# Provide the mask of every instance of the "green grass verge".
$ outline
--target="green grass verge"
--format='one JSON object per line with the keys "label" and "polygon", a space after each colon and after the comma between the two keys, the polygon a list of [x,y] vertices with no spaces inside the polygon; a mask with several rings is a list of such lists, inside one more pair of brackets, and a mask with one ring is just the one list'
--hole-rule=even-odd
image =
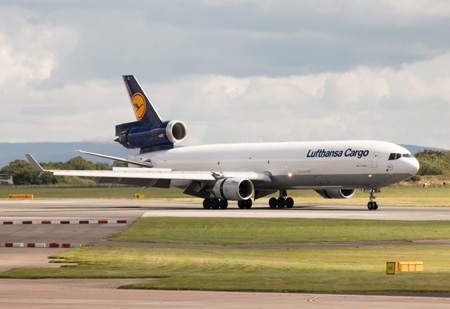
{"label": "green grass verge", "polygon": [[227,218],[193,218],[158,217],[154,218],[140,218],[112,240],[127,242],[193,243],[226,245],[233,244],[297,243],[326,242],[359,242],[388,241],[405,241],[443,239],[450,239],[450,224],[446,221],[393,221],[371,220],[319,219],[307,219],[297,218],[289,219]]}
{"label": "green grass verge", "polygon": [[[33,194],[36,199],[82,198],[128,199],[133,198],[135,193],[140,193],[141,187],[123,187],[81,188],[59,187],[55,188],[39,187],[20,187],[0,186],[0,198],[8,199],[8,194]],[[432,187],[428,188],[412,187],[399,187],[393,187],[383,188],[381,193],[377,194],[377,202],[381,205],[404,205],[443,206],[450,206],[450,186],[444,187]],[[288,192],[296,201],[296,205],[309,204],[336,204],[359,205],[365,206],[369,199],[369,195],[358,190],[352,199],[334,200],[329,200],[321,198],[314,190],[293,190]],[[147,188],[143,193],[149,199],[169,199],[174,200],[197,201],[201,207],[201,199],[184,195],[180,189],[172,188],[168,189],[154,188]],[[257,202],[267,203],[269,197],[258,200]],[[237,208],[236,203],[231,202],[230,207]]]}
{"label": "green grass verge", "polygon": [[[16,187],[0,186],[0,198],[4,198],[7,199],[9,194],[34,194],[34,199],[56,199],[77,198],[84,199],[88,198],[101,199],[130,199],[134,198],[134,194],[141,192],[142,187],[80,187],[76,188],[63,186],[59,187]],[[146,198],[161,199],[163,198],[174,199],[187,196],[182,194],[182,190],[174,188],[167,189],[155,188],[147,188],[142,194],[146,194]]]}
{"label": "green grass verge", "polygon": [[[252,249],[185,249],[163,248],[84,247],[67,251],[55,256],[80,265],[53,269],[14,269],[0,274],[1,278],[160,278],[121,288],[246,291],[299,292],[326,292],[341,293],[364,292],[450,292],[450,250],[444,247],[360,248],[308,249]],[[411,260],[424,261],[425,271],[422,273],[401,273],[396,276],[386,276],[386,261],[406,261]]]}

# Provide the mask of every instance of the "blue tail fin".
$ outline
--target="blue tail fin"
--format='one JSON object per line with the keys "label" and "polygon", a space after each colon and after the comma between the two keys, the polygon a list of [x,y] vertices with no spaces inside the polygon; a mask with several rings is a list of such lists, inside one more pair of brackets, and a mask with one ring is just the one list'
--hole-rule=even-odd
{"label": "blue tail fin", "polygon": [[152,105],[151,101],[148,98],[133,75],[125,75],[122,76],[131,101],[132,106],[137,120],[142,122],[143,126],[153,126],[161,123],[162,121],[160,117],[157,112]]}
{"label": "blue tail fin", "polygon": [[160,150],[164,150],[173,148],[175,143],[181,142],[186,137],[186,127],[183,122],[175,120],[165,121],[163,122],[146,95],[133,75],[124,75],[123,79],[128,92],[137,121],[120,124],[116,125],[116,138],[115,140],[127,148],[141,148],[140,153],[150,152]]}

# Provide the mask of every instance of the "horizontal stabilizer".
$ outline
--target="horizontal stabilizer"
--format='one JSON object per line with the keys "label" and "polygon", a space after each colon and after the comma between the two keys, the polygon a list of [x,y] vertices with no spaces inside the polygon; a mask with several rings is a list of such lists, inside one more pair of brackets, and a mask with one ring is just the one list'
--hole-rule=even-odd
{"label": "horizontal stabilizer", "polygon": [[108,159],[121,162],[127,163],[135,165],[149,168],[153,166],[152,165],[150,162],[146,162],[136,161],[126,159],[118,157],[100,154],[89,152],[81,150],[76,150],[76,151],[81,153],[99,157]]}

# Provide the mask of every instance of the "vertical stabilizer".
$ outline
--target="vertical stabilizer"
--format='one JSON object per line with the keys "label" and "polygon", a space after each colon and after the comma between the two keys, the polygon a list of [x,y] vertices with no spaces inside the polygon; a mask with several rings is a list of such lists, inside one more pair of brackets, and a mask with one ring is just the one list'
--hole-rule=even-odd
{"label": "vertical stabilizer", "polygon": [[142,121],[143,125],[148,126],[153,126],[161,123],[162,121],[156,110],[154,108],[151,102],[146,95],[141,87],[138,82],[133,75],[124,75],[123,78],[126,87],[129,94],[130,100],[137,120]]}
{"label": "vertical stabilizer", "polygon": [[133,75],[122,75],[123,79],[130,98],[131,102],[137,121],[119,124],[115,126],[116,132],[116,141],[128,149],[139,148],[141,153],[170,149],[174,147],[174,144],[183,141],[186,135],[186,127],[183,122],[176,120],[163,121]]}

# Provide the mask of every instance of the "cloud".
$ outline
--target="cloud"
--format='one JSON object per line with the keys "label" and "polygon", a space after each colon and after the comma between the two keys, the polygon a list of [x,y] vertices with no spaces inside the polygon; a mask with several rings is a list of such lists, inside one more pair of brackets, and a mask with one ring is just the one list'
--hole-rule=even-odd
{"label": "cloud", "polygon": [[[81,3],[73,1],[56,2],[36,1],[23,5],[19,2],[14,6],[2,7],[3,17],[0,22],[6,41],[19,45],[26,41],[31,51],[47,46],[38,58],[51,61],[42,68],[41,76],[48,76],[50,66],[52,73],[47,85],[61,86],[61,79],[80,84],[87,79],[111,79],[115,76],[133,73],[153,82],[176,79],[182,76],[211,74],[240,77],[263,76],[276,77],[350,71],[360,66],[372,66],[400,68],[404,64],[431,59],[449,51],[449,44],[444,29],[450,28],[450,4],[446,1],[383,1],[371,2],[330,0],[330,1],[181,1],[123,2],[111,0],[106,7],[95,2]],[[30,29],[30,35],[16,35],[16,29]],[[15,21],[8,15],[21,17],[21,22]]]}
{"label": "cloud", "polygon": [[0,129],[4,132],[2,142],[41,141],[112,140],[116,124],[134,120],[127,95],[120,78],[121,74],[135,74],[144,86],[163,118],[183,120],[188,126],[188,135],[185,144],[234,142],[354,139],[379,139],[400,143],[419,144],[449,148],[447,121],[449,117],[450,47],[446,31],[450,26],[450,2],[437,0],[389,1],[366,2],[356,1],[176,1],[126,2],[112,0],[107,7],[96,2],[82,3],[75,1],[37,1],[0,6],[0,94],[1,98]]}
{"label": "cloud", "polygon": [[49,24],[45,22],[41,23],[37,15],[27,10],[10,8],[0,10],[0,13],[0,60],[0,68],[2,72],[0,76],[0,90],[5,88],[12,89],[23,86],[29,83],[39,83],[50,77],[52,73],[66,58],[77,42],[77,38],[76,31],[67,27]]}
{"label": "cloud", "polygon": [[183,120],[190,126],[200,125],[206,128],[204,142],[241,142],[346,139],[369,139],[386,140],[399,143],[407,143],[428,145],[432,140],[434,145],[450,149],[450,145],[445,136],[450,133],[446,124],[449,116],[450,93],[446,90],[450,85],[450,78],[439,78],[429,81],[415,74],[415,64],[401,69],[359,67],[352,71],[341,73],[332,73],[282,78],[271,78],[263,76],[247,78],[237,78],[211,75],[205,76],[194,76],[168,84],[149,84],[145,86],[153,89],[154,104],[166,115],[173,115]]}
{"label": "cloud", "polygon": [[[357,139],[371,139],[392,141],[397,143],[418,144],[450,148],[446,135],[450,134],[447,123],[450,113],[448,108],[450,101],[450,77],[428,80],[417,74],[417,66],[413,64],[402,69],[358,67],[354,71],[276,78],[261,76],[245,78],[217,75],[194,75],[163,83],[149,83],[141,79],[142,85],[160,114],[165,120],[176,119],[184,121],[188,127],[188,137],[183,144],[188,145],[211,143]],[[21,96],[15,98],[8,115],[2,117],[0,127],[5,132],[4,141],[53,141],[112,140],[114,136],[114,125],[134,120],[128,97],[120,79],[115,81],[94,81],[81,84],[69,84],[60,89],[26,89]],[[18,117],[24,121],[17,124]]]}

